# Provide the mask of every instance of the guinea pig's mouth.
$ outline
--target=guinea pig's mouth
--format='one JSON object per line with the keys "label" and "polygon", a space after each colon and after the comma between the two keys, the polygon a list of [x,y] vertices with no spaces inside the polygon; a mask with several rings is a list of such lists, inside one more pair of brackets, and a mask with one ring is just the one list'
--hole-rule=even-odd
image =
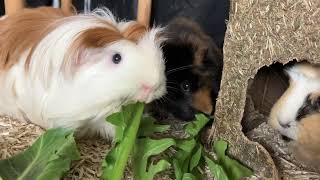
{"label": "guinea pig's mouth", "polygon": [[290,122],[292,123],[288,123],[281,125],[280,125],[281,127],[277,130],[280,132],[281,136],[284,140],[297,140],[298,128],[296,122]]}
{"label": "guinea pig's mouth", "polygon": [[292,138],[291,140],[291,138],[284,135],[281,135],[281,140],[282,138],[285,142],[289,142],[293,140]]}
{"label": "guinea pig's mouth", "polygon": [[140,95],[137,97],[137,101],[140,102],[148,104],[149,103],[153,100],[153,97],[150,95]]}
{"label": "guinea pig's mouth", "polygon": [[147,104],[155,100],[161,98],[164,94],[165,96],[166,91],[166,87],[162,85],[156,86],[152,86],[142,85],[142,87],[140,91],[137,96],[137,101],[142,102]]}

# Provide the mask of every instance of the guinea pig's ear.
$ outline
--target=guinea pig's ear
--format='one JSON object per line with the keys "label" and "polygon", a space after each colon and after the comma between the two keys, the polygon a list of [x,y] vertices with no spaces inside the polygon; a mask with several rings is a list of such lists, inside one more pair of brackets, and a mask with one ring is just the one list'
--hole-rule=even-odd
{"label": "guinea pig's ear", "polygon": [[72,68],[77,68],[84,64],[85,60],[85,56],[86,57],[88,53],[86,49],[82,47],[83,48],[79,48],[74,54],[74,58],[73,56],[74,59],[72,63]]}
{"label": "guinea pig's ear", "polygon": [[80,67],[85,64],[86,60],[85,60],[88,56],[89,52],[86,48],[79,46],[81,47],[69,49],[68,53],[65,54],[65,56],[64,61],[62,65],[61,70],[65,75],[69,77],[75,74]]}
{"label": "guinea pig's ear", "polygon": [[[61,70],[68,74],[72,75],[76,72],[78,68],[85,64],[89,63],[93,63],[98,58],[91,58],[91,56],[96,55],[103,51],[104,48],[109,44],[124,38],[122,34],[114,27],[110,23],[110,27],[100,27],[88,29],[81,32],[75,39],[72,43],[65,55],[64,60],[61,67]],[[90,55],[90,62],[89,60]]]}
{"label": "guinea pig's ear", "polygon": [[100,55],[103,51],[103,49],[101,48],[89,48],[81,47],[83,48],[79,48],[77,52],[75,53],[73,62],[72,64],[73,68],[78,68],[85,64],[90,64],[94,63],[100,59],[98,58],[94,58]]}
{"label": "guinea pig's ear", "polygon": [[104,48],[90,48],[81,46],[72,54],[70,55],[73,56],[69,58],[71,58],[70,64],[65,66],[69,66],[65,71],[69,76],[73,76],[82,66],[87,65],[91,65],[96,63],[101,60],[103,49]]}

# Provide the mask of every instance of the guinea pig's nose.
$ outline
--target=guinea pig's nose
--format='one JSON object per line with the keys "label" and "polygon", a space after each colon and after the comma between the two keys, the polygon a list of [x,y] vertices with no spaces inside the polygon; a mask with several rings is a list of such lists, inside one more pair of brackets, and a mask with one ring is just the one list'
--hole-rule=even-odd
{"label": "guinea pig's nose", "polygon": [[280,123],[282,122],[279,123],[282,128],[290,128],[291,124],[290,126],[290,123]]}
{"label": "guinea pig's nose", "polygon": [[148,90],[152,89],[152,86],[145,84],[143,84],[142,87],[144,90]]}
{"label": "guinea pig's nose", "polygon": [[153,89],[154,88],[150,85],[143,84],[142,86],[142,90],[144,94],[149,95],[150,93]]}
{"label": "guinea pig's nose", "polygon": [[148,99],[153,90],[153,86],[145,84],[142,84],[140,94],[139,92],[138,99],[139,101],[146,102]]}

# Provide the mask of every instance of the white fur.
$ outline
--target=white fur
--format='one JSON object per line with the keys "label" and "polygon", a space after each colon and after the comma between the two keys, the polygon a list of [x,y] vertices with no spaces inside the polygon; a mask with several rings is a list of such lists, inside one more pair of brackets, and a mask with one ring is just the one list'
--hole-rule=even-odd
{"label": "white fur", "polygon": [[5,19],[7,16],[8,15],[3,15],[5,16],[1,16],[0,19],[1,20]]}
{"label": "white fur", "polygon": [[[290,93],[287,92],[285,99],[282,99],[281,102],[277,102],[273,109],[272,109],[270,117],[276,119],[269,119],[274,122],[271,123],[280,133],[292,139],[297,140],[298,136],[298,123],[296,119],[298,111],[303,104],[308,95],[313,92],[320,90],[320,82],[318,78],[310,76],[300,71],[298,67],[300,65],[296,65],[286,70],[286,71],[290,78]],[[285,128],[279,124],[286,125],[290,125],[286,128]]]}
{"label": "white fur", "polygon": [[[100,24],[95,20],[98,18],[108,21],[115,25],[120,31],[131,22],[117,22],[111,12],[107,9],[96,9],[92,14],[67,17],[63,19],[63,23],[44,37],[36,48],[31,57],[31,62],[29,72],[25,72],[24,66],[29,50],[21,55],[19,63],[13,66],[8,72],[0,74],[0,113],[10,115],[19,119],[26,119],[45,128],[62,127],[74,128],[79,130],[80,134],[99,134],[104,137],[114,137],[114,126],[104,121],[105,117],[120,110],[121,106],[128,103],[137,101],[137,98],[141,92],[141,84],[147,84],[153,86],[155,90],[150,95],[144,102],[149,102],[162,96],[166,92],[164,68],[164,62],[160,46],[160,42],[155,39],[156,34],[162,29],[154,28],[148,33],[136,44],[132,42],[124,40],[113,43],[99,51],[94,51],[88,50],[88,54],[85,59],[88,63],[81,67],[71,79],[66,77],[60,69],[63,61],[64,56],[68,48],[73,42],[81,31],[91,28],[105,26],[105,24]],[[110,62],[112,55],[118,51],[122,56],[123,61],[119,64],[110,66]]]}

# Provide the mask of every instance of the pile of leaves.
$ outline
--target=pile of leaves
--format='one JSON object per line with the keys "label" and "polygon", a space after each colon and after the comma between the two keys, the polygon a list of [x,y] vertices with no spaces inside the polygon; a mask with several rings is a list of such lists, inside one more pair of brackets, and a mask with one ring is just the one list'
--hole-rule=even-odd
{"label": "pile of leaves", "polygon": [[[224,140],[216,141],[212,146],[217,158],[212,157],[200,142],[199,135],[202,128],[209,122],[209,118],[201,114],[196,115],[195,121],[187,124],[184,128],[189,138],[181,139],[168,138],[156,139],[151,138],[151,134],[164,132],[168,130],[171,126],[156,124],[154,119],[149,116],[143,114],[144,104],[140,103],[136,103],[123,107],[122,111],[118,112],[106,118],[107,121],[115,125],[116,129],[115,144],[105,158],[102,164],[102,174],[101,179],[112,180],[121,180],[125,171],[129,158],[132,164],[132,168],[134,179],[141,180],[139,179],[153,180],[156,174],[165,170],[173,169],[176,180],[200,180],[205,179],[204,170],[206,166],[217,180],[240,179],[252,174],[251,170],[242,165],[237,161],[232,159],[226,155],[228,144]],[[49,130],[45,133],[29,148],[24,152],[10,158],[0,161],[0,179],[6,180],[17,179],[59,179],[63,174],[69,170],[71,161],[80,159],[73,136],[73,131],[59,128]],[[162,155],[157,161],[151,161],[151,157]]]}
{"label": "pile of leaves", "polygon": [[59,180],[64,173],[70,169],[70,165],[72,161],[80,159],[80,155],[77,149],[73,134],[73,130],[59,128],[55,129],[51,129],[47,131],[34,142],[33,145],[23,152],[19,154],[8,159],[2,160],[0,162],[0,179],[7,180]]}

